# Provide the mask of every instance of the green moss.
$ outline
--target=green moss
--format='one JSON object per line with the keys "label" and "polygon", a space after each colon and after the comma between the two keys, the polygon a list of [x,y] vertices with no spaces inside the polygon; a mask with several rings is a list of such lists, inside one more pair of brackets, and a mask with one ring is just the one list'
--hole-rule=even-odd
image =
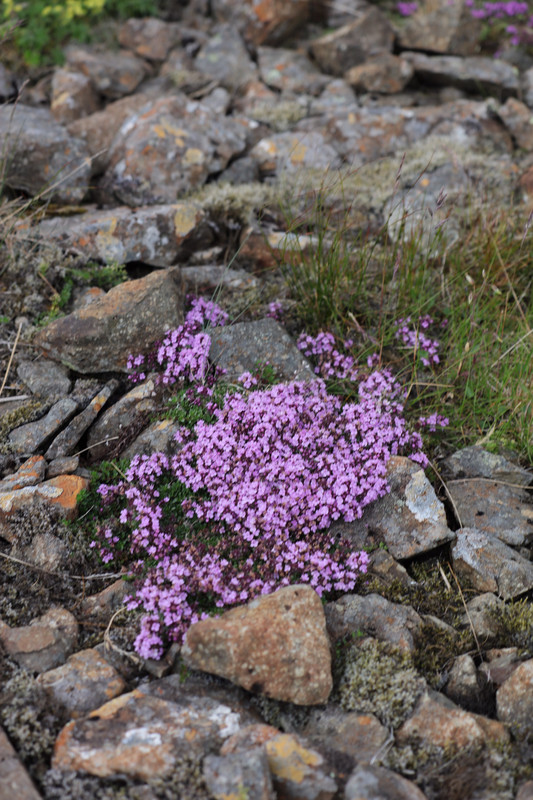
{"label": "green moss", "polygon": [[424,689],[426,683],[417,672],[409,655],[401,652],[387,644],[367,637],[356,644],[350,644],[341,655],[340,662],[335,666],[338,678],[333,699],[339,703],[343,710],[375,714],[384,725],[395,728],[399,727],[412,711],[419,696]]}
{"label": "green moss", "polygon": [[490,612],[497,622],[501,631],[497,639],[496,646],[503,647],[517,647],[526,656],[533,657],[533,603],[529,599],[523,599],[509,602],[503,608],[496,608]]}
{"label": "green moss", "polygon": [[205,211],[218,218],[229,219],[245,224],[251,221],[255,212],[261,212],[267,205],[276,205],[277,199],[275,190],[267,184],[257,182],[237,185],[220,182],[208,184],[189,198],[199,203]]}
{"label": "green moss", "polygon": [[11,431],[27,423],[35,421],[45,414],[49,406],[39,400],[30,400],[12,411],[5,414],[0,418],[0,453],[8,454],[13,452],[8,440],[8,436]]}
{"label": "green moss", "polygon": [[307,116],[307,109],[297,101],[278,101],[274,105],[267,103],[259,103],[255,105],[251,113],[254,119],[268,125],[276,132],[281,132],[289,130],[298,122]]}
{"label": "green moss", "polygon": [[262,695],[258,695],[251,698],[251,703],[259,712],[266,723],[285,732],[291,733],[301,730],[305,725],[308,720],[310,712],[309,707],[302,706],[287,702],[281,701]]}

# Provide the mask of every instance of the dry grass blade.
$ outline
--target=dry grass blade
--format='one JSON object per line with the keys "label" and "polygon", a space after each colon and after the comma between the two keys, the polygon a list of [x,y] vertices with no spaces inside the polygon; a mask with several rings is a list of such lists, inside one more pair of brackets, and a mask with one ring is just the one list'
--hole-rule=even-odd
{"label": "dry grass blade", "polygon": [[67,573],[52,571],[39,566],[27,561],[23,560],[2,552],[0,552],[0,557],[39,572],[56,577],[67,579],[86,581],[89,580],[113,579],[114,580],[123,576],[123,573],[103,573],[86,576],[74,575]]}
{"label": "dry grass blade", "polygon": [[1,395],[5,387],[12,363],[15,351],[19,340],[22,327],[22,321],[18,327],[14,343],[11,352],[2,383],[0,387],[0,395]]}
{"label": "dry grass blade", "polygon": [[482,662],[483,660],[483,655],[475,629],[467,606],[462,589],[459,582],[457,577],[450,563],[449,562],[448,566],[456,584],[464,607],[466,615],[476,646],[477,652]]}

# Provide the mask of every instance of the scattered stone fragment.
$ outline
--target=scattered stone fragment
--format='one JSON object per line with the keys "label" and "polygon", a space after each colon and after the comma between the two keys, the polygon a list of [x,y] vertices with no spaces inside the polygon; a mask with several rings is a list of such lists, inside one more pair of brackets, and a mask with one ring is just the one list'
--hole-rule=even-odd
{"label": "scattered stone fragment", "polygon": [[510,546],[528,545],[533,539],[533,505],[526,490],[491,481],[485,478],[468,478],[448,481],[448,487],[459,515],[463,528],[474,528],[496,537]]}
{"label": "scattered stone fragment", "polygon": [[493,593],[486,592],[471,599],[467,604],[468,615],[465,613],[463,617],[463,624],[472,626],[479,641],[482,643],[494,638],[500,633],[501,626],[496,617],[496,612],[501,611],[505,608],[505,603]]}
{"label": "scattered stone fragment", "polygon": [[225,379],[232,381],[247,371],[254,373],[268,365],[272,368],[277,379],[283,381],[293,381],[312,380],[316,377],[307,361],[296,347],[289,335],[279,323],[271,318],[212,329],[210,333],[211,340],[210,357],[218,366],[226,370]]}
{"label": "scattered stone fragment", "polygon": [[529,659],[516,668],[508,679],[501,685],[496,694],[497,712],[498,719],[503,721],[516,728],[523,731],[528,735],[533,729],[533,659]]}
{"label": "scattered stone fragment", "polygon": [[177,268],[150,274],[146,277],[121,284],[110,290],[102,299],[98,299],[89,306],[52,322],[38,334],[35,341],[49,356],[68,364],[74,369],[82,373],[98,373],[108,371],[126,372],[128,358],[131,353],[147,352],[154,343],[170,329],[178,327],[183,319],[183,300],[181,276]]}
{"label": "scattered stone fragment", "polygon": [[368,764],[363,764],[358,766],[351,775],[344,792],[344,800],[426,800],[426,796],[414,783],[399,775],[385,768]]}
{"label": "scattered stone fragment", "polygon": [[187,632],[182,650],[183,659],[189,666],[222,676],[252,692],[302,705],[314,705],[326,702],[332,687],[330,650],[326,634],[324,614],[318,595],[307,585],[294,585],[255,599],[247,605],[229,610],[219,617],[203,620],[192,626]]}
{"label": "scattered stone fragment", "polygon": [[367,573],[368,577],[375,577],[387,585],[396,580],[406,587],[416,586],[416,582],[408,573],[404,566],[398,563],[387,550],[380,548],[370,554]]}
{"label": "scattered stone fragment", "polygon": [[498,114],[505,124],[519,148],[529,151],[533,150],[533,125],[531,117],[531,110],[522,102],[514,98],[508,98],[505,104],[498,109]]}
{"label": "scattered stone fragment", "polygon": [[[15,541],[11,554],[13,556],[48,571],[57,572],[63,564],[64,565],[68,555],[68,548],[65,542],[58,537],[47,531],[33,535],[31,542],[27,543]],[[13,526],[16,533],[16,526]]]}
{"label": "scattered stone fragment", "polygon": [[533,482],[533,473],[514,464],[503,456],[492,453],[479,446],[472,446],[458,450],[442,462],[443,473],[447,478],[458,479],[483,477],[495,481],[500,481],[527,486]]}
{"label": "scattered stone fragment", "polygon": [[429,56],[422,53],[404,52],[401,57],[409,61],[417,77],[428,83],[439,85],[454,86],[465,91],[476,92],[486,91],[491,93],[498,92],[505,96],[516,95],[519,90],[520,83],[517,69],[503,60],[477,56],[462,58],[455,56]]}
{"label": "scattered stone fragment", "polygon": [[57,123],[48,109],[42,108],[32,108],[18,103],[16,106],[5,105],[0,108],[0,139],[5,149],[9,154],[3,179],[6,186],[16,190],[21,190],[33,196],[43,192],[46,199],[67,203],[80,203],[87,191],[90,174],[90,165],[89,154],[84,143],[68,134],[64,127]]}
{"label": "scattered stone fragment", "polygon": [[122,605],[125,596],[131,592],[131,586],[124,580],[118,579],[110,585],[96,594],[86,597],[82,604],[83,613],[88,616],[103,614],[110,614]]}
{"label": "scattered stone fragment", "polygon": [[30,507],[33,502],[42,502],[49,503],[60,509],[63,516],[69,519],[73,519],[76,513],[77,495],[88,486],[88,479],[77,475],[61,475],[34,486],[29,486],[16,490],[0,493],[0,518],[6,518],[13,512],[21,508]]}
{"label": "scattered stone fragment", "polygon": [[135,691],[123,694],[90,713],[88,717],[70,722],[63,728],[56,742],[52,766],[62,770],[79,770],[102,777],[122,774],[143,780],[171,775],[181,757],[204,756],[236,731],[241,723],[241,716],[218,702],[190,694],[174,702]]}
{"label": "scattered stone fragment", "polygon": [[533,587],[533,563],[527,560],[510,547],[491,534],[475,528],[467,528],[457,531],[457,539],[452,548],[452,560],[454,568],[460,578],[463,577],[469,580],[478,591],[496,593],[505,600],[519,596]]}
{"label": "scattered stone fragment", "polygon": [[335,641],[351,633],[363,632],[380,640],[389,642],[404,652],[413,652],[416,646],[415,640],[420,631],[422,620],[418,614],[409,606],[393,603],[378,594],[371,594],[363,596],[348,594],[335,601],[326,605],[325,612],[329,636]]}
{"label": "scattered stone fragment", "polygon": [[245,752],[229,754],[225,756],[208,755],[203,761],[203,775],[209,790],[215,800],[226,800],[244,795],[255,800],[275,800],[276,796],[274,792],[266,751],[260,747]]}
{"label": "scattered stone fragment", "polygon": [[105,384],[104,386],[91,401],[87,407],[68,424],[66,428],[56,437],[46,452],[46,459],[51,460],[70,455],[75,449],[80,439],[85,432],[94,421],[111,396],[119,386],[119,381],[112,379]]}
{"label": "scattered stone fragment", "polygon": [[79,71],[89,77],[96,91],[110,99],[116,99],[132,93],[148,73],[148,66],[146,62],[127,51],[98,50],[89,46],[69,45],[65,50],[66,62],[68,66]]}
{"label": "scattered stone fragment", "polygon": [[6,476],[0,483],[0,493],[8,492],[20,489],[29,486],[34,486],[41,482],[44,478],[46,467],[46,460],[41,456],[32,456],[21,465],[15,474]]}
{"label": "scattered stone fragment", "polygon": [[257,70],[241,37],[234,27],[226,24],[215,29],[210,39],[199,52],[194,61],[195,68],[209,76],[231,91],[242,90],[248,82],[256,78]]}
{"label": "scattered stone fragment", "polygon": [[284,733],[279,733],[266,741],[265,747],[277,797],[286,798],[290,800],[331,800],[337,791],[336,781],[330,776],[328,767],[324,759],[317,751],[310,748],[304,739],[296,735]]}
{"label": "scattered stone fragment", "polygon": [[6,652],[15,662],[28,671],[41,673],[59,666],[64,663],[74,648],[78,638],[78,623],[72,614],[63,608],[57,607],[50,610],[40,617],[35,619],[27,626],[11,628],[0,620],[0,639]]}
{"label": "scattered stone fragment", "polygon": [[480,673],[497,688],[501,687],[509,678],[521,663],[518,648],[514,647],[500,650],[488,651],[484,654],[487,660],[482,662],[479,668]]}
{"label": "scattered stone fragment", "polygon": [[389,53],[385,53],[367,60],[363,63],[348,70],[344,76],[347,83],[359,92],[375,92],[387,94],[392,94],[402,91],[412,78],[414,70],[409,61]]}
{"label": "scattered stone fragment", "polygon": [[67,250],[72,249],[90,259],[96,259],[108,263],[127,263],[133,261],[141,261],[151,266],[166,267],[173,265],[186,253],[189,248],[193,249],[200,242],[210,242],[206,216],[196,203],[184,201],[172,205],[154,206],[134,209],[122,208],[107,210],[89,211],[81,216],[45,220],[36,228],[40,234]]}
{"label": "scattered stone fragment", "polygon": [[130,18],[123,23],[118,32],[118,40],[120,45],[127,50],[133,51],[137,55],[150,61],[165,61],[171,48],[178,44],[181,38],[180,28],[179,24],[166,22],[156,17],[146,17],[144,18]]}
{"label": "scattered stone fragment", "polygon": [[328,705],[324,708],[311,710],[309,720],[301,733],[320,750],[334,750],[350,756],[357,762],[371,761],[383,748],[390,737],[388,729],[380,723],[374,715],[354,712],[344,712],[338,706]]}
{"label": "scattered stone fragment", "polygon": [[68,397],[56,402],[45,416],[35,422],[31,422],[14,429],[9,435],[9,442],[14,451],[20,454],[29,455],[42,447],[59,431],[68,423],[78,409],[78,402]]}
{"label": "scattered stone fragment", "polygon": [[481,21],[472,17],[471,8],[466,0],[454,0],[454,3],[436,5],[429,0],[424,0],[398,31],[398,41],[402,49],[410,49],[466,56],[474,54],[479,46],[479,39],[481,31]]}
{"label": "scattered stone fragment", "polygon": [[70,474],[75,473],[79,466],[80,459],[78,455],[59,457],[50,462],[47,467],[46,476],[49,479],[65,474]]}
{"label": "scattered stone fragment", "polygon": [[115,451],[120,452],[121,441],[132,432],[138,432],[144,428],[148,422],[157,405],[155,394],[155,384],[153,379],[149,379],[133,388],[102,414],[90,430],[87,439],[87,446],[90,450],[91,460],[102,460],[111,452]]}
{"label": "scattered stone fragment", "polygon": [[98,96],[93,88],[89,77],[71,69],[58,68],[54,71],[52,82],[52,93],[50,109],[55,119],[65,125],[75,120],[98,111],[100,105]]}
{"label": "scattered stone fragment", "polygon": [[21,361],[17,368],[17,375],[29,389],[35,395],[51,400],[58,399],[67,395],[71,388],[72,383],[68,374],[68,369],[61,365],[45,359],[40,359],[35,361]]}
{"label": "scattered stone fragment", "polygon": [[456,656],[444,690],[447,697],[462,708],[479,714],[491,712],[491,691],[486,676],[479,672],[472,657],[467,654]]}
{"label": "scattered stone fragment", "polygon": [[18,757],[3,729],[0,727],[0,787],[5,797],[17,798],[17,800],[41,800],[41,796],[35,787],[24,767]]}
{"label": "scattered stone fragment", "polygon": [[480,746],[491,740],[504,743],[509,739],[505,726],[501,723],[491,719],[464,711],[442,695],[429,689],[420,698],[411,717],[403,724],[396,734],[398,743],[405,743],[414,737],[422,743],[445,748],[453,745],[458,749]]}
{"label": "scattered stone fragment", "polygon": [[293,132],[279,133],[260,140],[251,151],[250,156],[257,161],[261,176],[290,173],[307,168],[319,169],[336,168],[340,166],[340,160],[334,148],[327,141],[324,135],[318,131],[306,133]]}
{"label": "scattered stone fragment", "polygon": [[108,662],[94,649],[88,649],[77,652],[69,657],[65,664],[40,674],[37,681],[45,690],[49,696],[52,703],[58,703],[66,709],[72,718],[78,718],[100,706],[123,692],[126,687],[124,680]]}
{"label": "scattered stone fragment", "polygon": [[347,70],[366,61],[371,57],[383,52],[391,52],[394,40],[394,33],[387,19],[381,10],[373,5],[357,17],[355,21],[340,28],[313,41],[310,46],[310,52],[324,73],[342,76]]}
{"label": "scattered stone fragment", "polygon": [[346,525],[342,535],[350,539],[366,534],[375,545],[383,541],[394,558],[405,559],[431,550],[455,538],[455,534],[448,528],[444,507],[437,497],[423,470],[419,465],[405,457],[392,457],[388,463],[387,476],[391,490],[389,494],[373,503],[364,510],[362,518]]}
{"label": "scattered stone fragment", "polygon": [[217,20],[221,22],[228,22],[235,25],[246,41],[254,45],[269,44],[275,45],[284,41],[291,33],[299,28],[308,19],[310,4],[310,0],[266,0],[259,4],[253,0],[245,0],[239,3],[235,3],[230,0],[215,0],[212,4],[212,12]]}

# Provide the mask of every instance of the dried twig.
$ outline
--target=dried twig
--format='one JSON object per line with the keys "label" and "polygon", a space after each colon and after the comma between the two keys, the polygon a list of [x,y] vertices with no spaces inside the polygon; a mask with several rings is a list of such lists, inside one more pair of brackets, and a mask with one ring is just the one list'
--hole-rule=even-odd
{"label": "dried twig", "polygon": [[0,387],[0,395],[1,395],[5,386],[9,374],[15,351],[17,346],[21,331],[22,327],[22,322],[20,322],[17,331],[14,343],[11,352],[4,376],[3,381]]}
{"label": "dried twig", "polygon": [[104,634],[104,645],[106,649],[110,649],[131,660],[135,664],[139,666],[142,662],[141,658],[135,654],[121,648],[112,641],[110,635],[112,624],[117,616],[128,610],[122,605],[112,616]]}
{"label": "dried twig", "polygon": [[0,557],[45,574],[66,579],[80,580],[83,581],[101,579],[116,579],[122,577],[124,573],[107,573],[95,574],[87,576],[74,575],[67,573],[58,572],[49,570],[27,561],[15,557],[0,551]]}

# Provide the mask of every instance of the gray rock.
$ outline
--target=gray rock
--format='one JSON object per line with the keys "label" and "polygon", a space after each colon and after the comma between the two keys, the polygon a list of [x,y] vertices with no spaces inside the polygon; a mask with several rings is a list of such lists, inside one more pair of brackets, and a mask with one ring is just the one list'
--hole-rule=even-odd
{"label": "gray rock", "polygon": [[42,456],[32,456],[27,460],[18,468],[17,472],[6,476],[0,481],[0,493],[7,492],[30,486],[35,486],[43,481],[46,469],[46,462]]}
{"label": "gray rock", "polygon": [[457,540],[452,546],[452,562],[458,576],[467,578],[478,591],[496,593],[505,600],[516,597],[530,590],[533,586],[533,564],[521,556],[510,547],[491,534],[474,528],[467,528],[457,531]]}
{"label": "gray rock", "polygon": [[441,53],[447,53],[464,56],[474,54],[479,46],[479,39],[482,25],[481,21],[472,17],[471,8],[464,0],[456,0],[452,3],[435,4],[428,0],[422,1],[413,15],[409,17],[398,31],[398,42],[403,49],[416,49]]}
{"label": "gray rock", "polygon": [[9,442],[14,451],[21,454],[29,455],[35,452],[43,446],[73,417],[79,406],[75,400],[68,397],[55,403],[44,417],[34,422],[26,424],[14,429],[9,435]]}
{"label": "gray rock", "polygon": [[370,761],[381,751],[390,737],[388,729],[380,723],[374,715],[354,712],[344,712],[338,706],[328,705],[324,708],[312,709],[308,721],[301,733],[306,737],[321,751],[332,750],[343,753],[353,758],[355,762],[363,762]]}
{"label": "gray rock", "polygon": [[258,63],[261,78],[266,85],[276,90],[293,92],[297,94],[304,93],[311,95],[319,94],[330,81],[316,67],[306,55],[296,50],[291,50],[284,48],[259,47],[257,51]]}
{"label": "gray rock", "polygon": [[[136,437],[132,443],[124,450],[121,453],[121,458],[131,459],[135,455],[145,454],[150,455],[155,452],[162,452],[168,455],[172,455],[177,452],[178,446],[174,440],[174,437],[180,427],[180,424],[169,419],[164,419],[152,423]],[[111,446],[115,442],[110,442]]]}
{"label": "gray rock", "polygon": [[270,44],[275,45],[280,43],[307,21],[310,11],[310,0],[268,0],[261,6],[257,6],[255,0],[246,0],[236,3],[231,0],[213,0],[210,10],[218,22],[228,22],[235,26],[247,42],[253,45]]}
{"label": "gray rock", "polygon": [[[533,150],[533,125],[531,119],[531,110],[526,104],[515,98],[511,97],[505,103],[498,111],[499,116],[505,124],[517,146],[525,150],[529,151]],[[530,475],[530,483],[533,477]]]}
{"label": "gray rock", "polygon": [[11,796],[19,799],[17,800],[42,800],[41,796],[35,787],[29,775],[22,764],[3,729],[0,727],[0,758],[2,782],[4,786]]}
{"label": "gray rock", "polygon": [[257,163],[262,176],[296,173],[303,169],[333,169],[340,166],[340,161],[334,149],[320,131],[304,132],[294,131],[278,133],[260,140],[251,150],[250,155]]}
{"label": "gray rock", "polygon": [[33,196],[38,194],[60,203],[80,203],[89,188],[90,168],[89,152],[84,142],[71,136],[53,117],[50,111],[44,108],[31,108],[19,104],[15,107],[7,105],[0,107],[0,139],[5,150],[9,154],[3,178],[5,185],[15,190],[21,190]]}
{"label": "gray rock", "polygon": [[119,381],[112,379],[105,384],[101,390],[92,399],[85,409],[72,420],[67,426],[54,440],[46,452],[46,458],[51,461],[60,457],[71,455],[74,451],[80,439],[94,421],[111,396],[119,386]]}
{"label": "gray rock", "polygon": [[379,640],[389,642],[404,652],[413,652],[416,645],[416,638],[420,631],[422,620],[412,607],[390,602],[376,593],[363,596],[351,595],[345,595],[335,602],[329,603],[325,606],[326,621],[330,638],[337,640],[351,633],[363,632]]}
{"label": "gray rock", "polygon": [[531,734],[533,727],[533,659],[529,659],[520,665],[496,692],[497,712],[498,719],[503,721],[526,734]]}
{"label": "gray rock", "polygon": [[466,528],[476,528],[498,538],[503,542],[511,546],[528,545],[533,539],[533,507],[530,496],[526,490],[483,479],[472,478],[448,481],[448,487],[458,513],[462,526]]}
{"label": "gray rock", "polygon": [[505,603],[498,597],[494,594],[487,592],[473,598],[467,604],[468,616],[465,612],[462,623],[466,626],[472,626],[481,644],[496,637],[501,631],[501,626],[498,622],[495,613],[501,611],[505,608]]}
{"label": "gray rock", "polygon": [[503,456],[491,453],[480,446],[472,446],[458,450],[442,462],[443,473],[447,478],[456,479],[482,477],[496,481],[502,481],[526,486],[533,482],[533,473],[514,464]]}
{"label": "gray rock", "polygon": [[146,62],[129,52],[105,50],[87,46],[69,45],[65,50],[66,62],[71,68],[75,68],[83,74],[89,77],[95,90],[109,99],[116,99],[132,93],[147,74],[149,69]]}
{"label": "gray rock", "polygon": [[172,269],[161,272],[155,272],[142,279],[127,282],[113,288],[101,299],[97,299],[89,306],[52,322],[38,334],[35,341],[48,355],[82,373],[99,373],[107,371],[127,372],[128,355],[145,352],[170,329],[178,327],[183,320],[183,304],[182,281],[179,270]]}
{"label": "gray rock", "polygon": [[203,761],[203,776],[209,790],[214,798],[238,797],[240,793],[253,800],[276,800],[266,752],[263,748],[258,747],[244,752],[234,753],[223,756],[208,755]]}
{"label": "gray rock", "polygon": [[0,639],[9,657],[28,671],[40,673],[54,668],[64,663],[76,645],[78,634],[78,623],[72,614],[63,608],[57,607],[51,609],[41,617],[34,619],[28,626],[11,628],[0,620]]}
{"label": "gray rock", "polygon": [[352,67],[362,63],[371,57],[383,52],[391,52],[394,40],[394,33],[387,19],[381,10],[374,6],[364,10],[356,20],[340,28],[313,41],[310,46],[310,52],[324,73],[341,76]]}
{"label": "gray rock", "polygon": [[225,379],[234,380],[247,371],[252,373],[268,364],[274,371],[276,378],[280,381],[296,381],[315,380],[316,376],[307,361],[296,347],[291,338],[281,325],[270,317],[262,320],[211,329],[210,334],[211,340],[210,359],[226,371]]}
{"label": "gray rock", "polygon": [[351,68],[345,74],[345,81],[358,92],[374,92],[386,94],[393,94],[402,91],[411,79],[414,73],[414,68],[407,60],[389,53],[385,53],[367,60],[362,64]]}
{"label": "gray rock", "polygon": [[50,109],[55,119],[60,123],[65,125],[77,119],[93,113],[99,110],[99,99],[92,85],[89,77],[71,69],[58,68],[54,72],[52,80],[52,93]]}
{"label": "gray rock", "polygon": [[455,56],[429,56],[421,53],[411,52],[403,52],[402,57],[409,61],[419,79],[428,83],[443,86],[453,86],[462,90],[476,93],[483,92],[495,93],[505,97],[518,94],[520,86],[519,73],[515,67],[501,60],[478,56],[462,58]]}
{"label": "gray rock", "polygon": [[120,45],[127,50],[133,51],[137,56],[156,62],[165,60],[171,48],[178,44],[181,39],[181,26],[175,23],[166,22],[156,17],[137,18],[133,17],[123,23],[118,32],[118,40]]}
{"label": "gray rock", "polygon": [[479,667],[479,671],[494,687],[499,688],[506,682],[522,662],[521,654],[517,647],[499,649],[488,651],[484,654],[487,660],[482,662]]}
{"label": "gray rock", "polygon": [[237,30],[232,25],[222,25],[215,29],[210,39],[201,49],[195,59],[194,65],[197,70],[209,76],[231,91],[242,89],[248,82],[256,78],[257,70],[241,37]]}
{"label": "gray rock", "polygon": [[13,556],[48,571],[57,572],[65,563],[69,552],[66,543],[56,536],[49,532],[35,534],[29,544],[16,543],[11,552]]}
{"label": "gray rock", "polygon": [[448,527],[444,507],[437,497],[422,468],[414,462],[404,457],[392,457],[388,463],[387,476],[391,490],[389,494],[379,499],[364,510],[362,518],[344,526],[343,537],[360,542],[371,532],[373,541],[377,544],[384,541],[394,558],[405,559],[431,550],[443,544],[454,540],[455,535]]}
{"label": "gray rock", "polygon": [[345,800],[426,800],[426,795],[412,782],[392,771],[382,767],[364,764],[357,767],[351,775],[345,788],[344,795]]}
{"label": "gray rock", "polygon": [[447,697],[466,710],[481,714],[491,712],[491,706],[492,694],[486,676],[479,672],[472,657],[468,653],[455,658],[449,677],[444,690]]}
{"label": "gray rock", "polygon": [[30,390],[33,394],[51,400],[58,399],[65,396],[69,393],[72,383],[68,374],[68,369],[61,365],[45,359],[41,359],[36,361],[21,361],[17,368],[17,375]]}

